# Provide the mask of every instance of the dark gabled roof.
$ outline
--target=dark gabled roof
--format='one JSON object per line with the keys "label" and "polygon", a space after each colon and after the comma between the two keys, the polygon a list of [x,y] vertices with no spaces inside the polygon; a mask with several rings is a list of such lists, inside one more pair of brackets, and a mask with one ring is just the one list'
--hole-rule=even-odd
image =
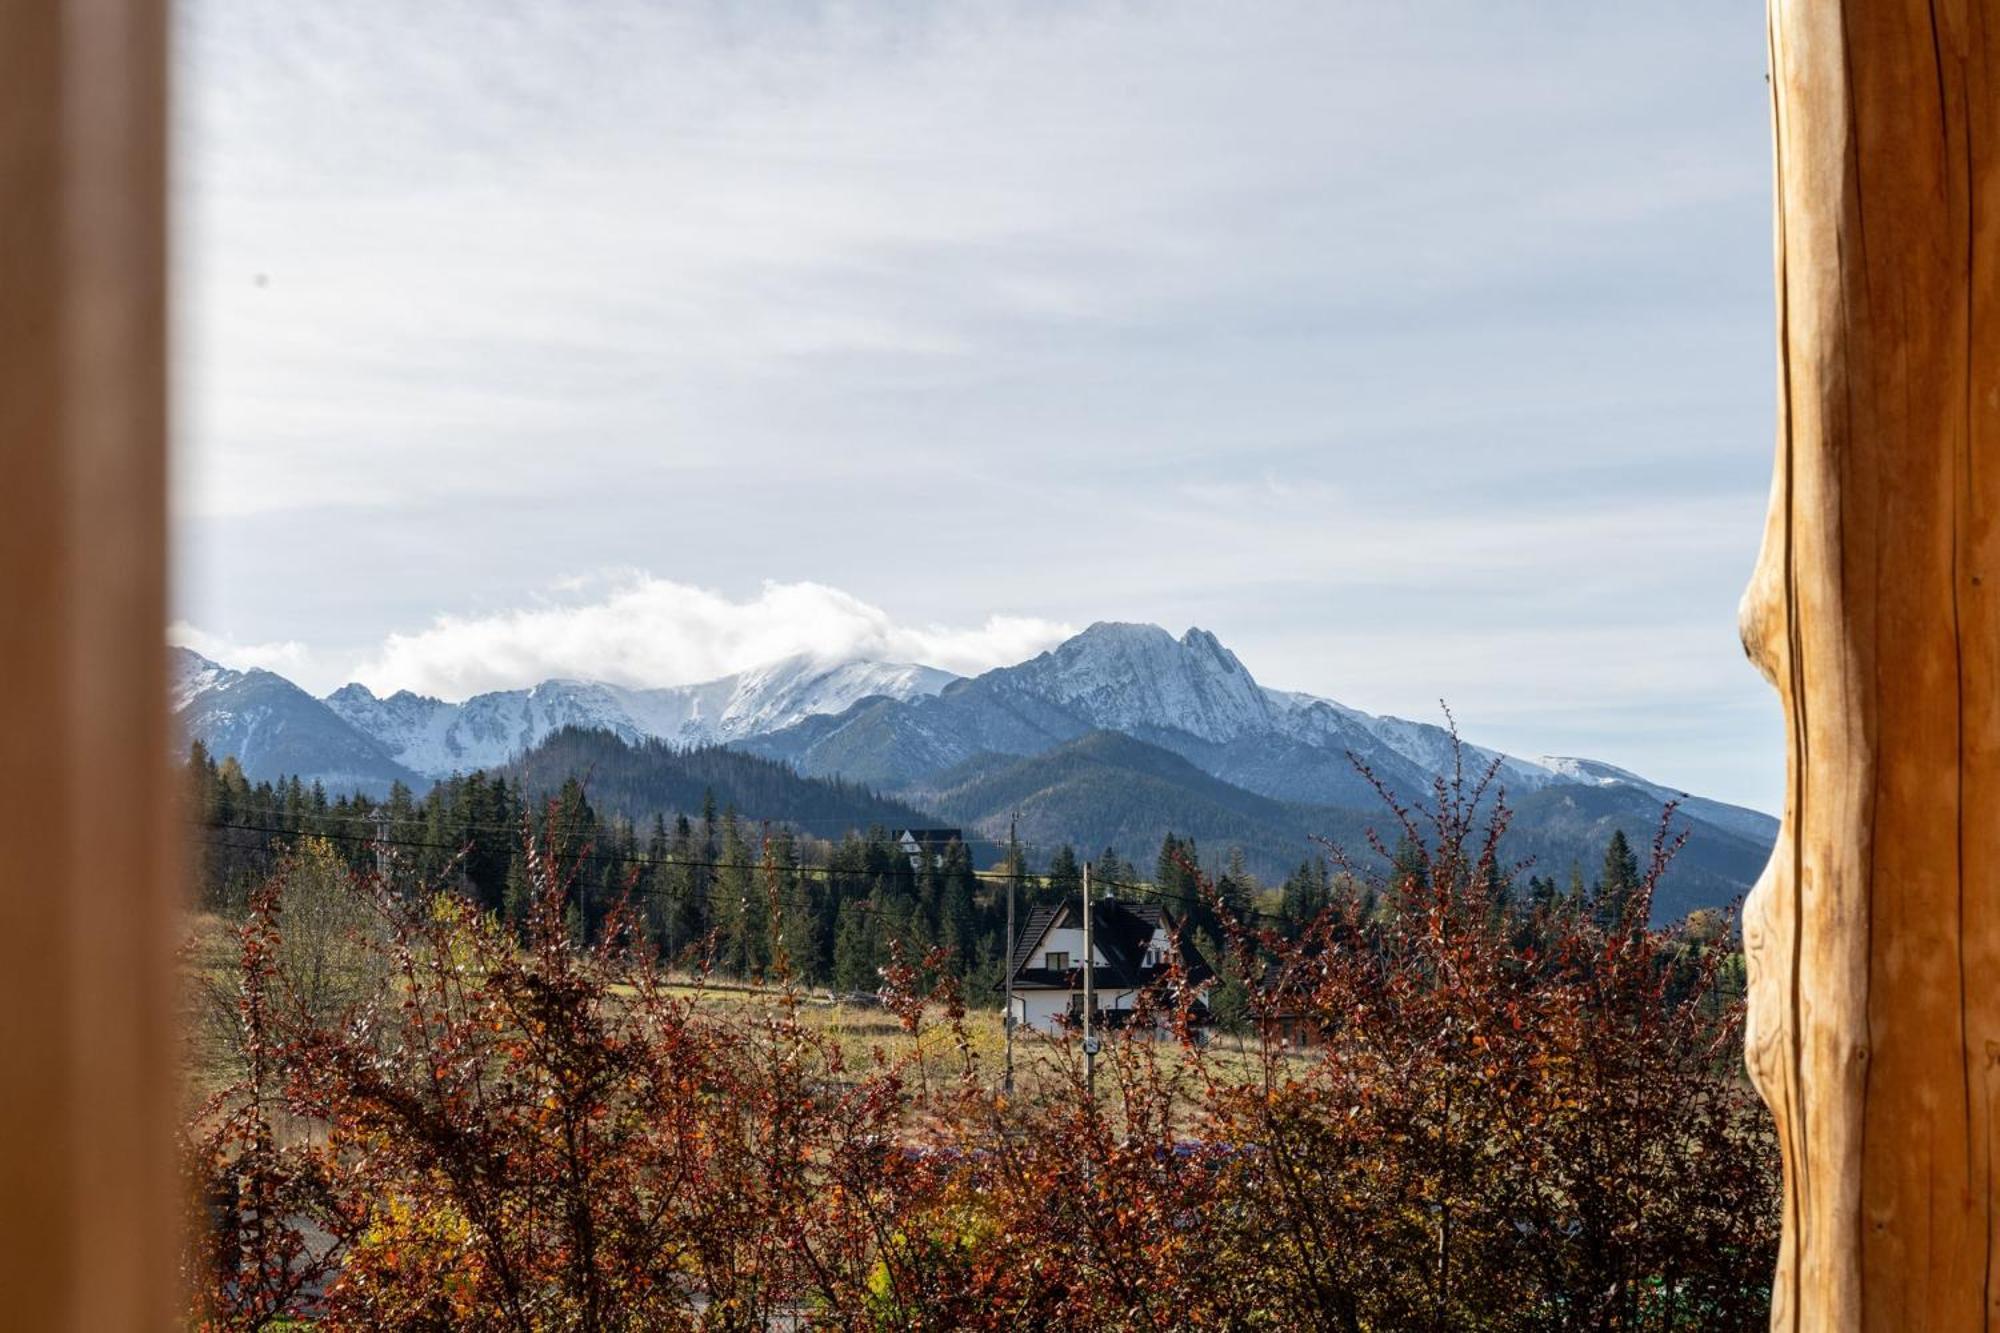
{"label": "dark gabled roof", "polygon": [[[1092,940],[1105,961],[1097,968],[1094,982],[1101,989],[1125,990],[1144,987],[1168,974],[1169,964],[1144,966],[1145,950],[1156,930],[1164,927],[1172,937],[1179,923],[1161,905],[1108,899],[1093,902]],[[1047,934],[1056,928],[1081,927],[1081,902],[1070,901],[1032,908],[1018,935],[1010,965],[1016,987],[1072,989],[1082,984],[1080,970],[1073,968],[1064,973],[1026,966]],[[1182,969],[1189,983],[1199,983],[1212,977],[1213,971],[1183,932],[1178,941]]]}
{"label": "dark gabled roof", "polygon": [[1016,935],[1014,951],[1009,963],[1010,969],[1018,973],[1044,937],[1053,926],[1059,913],[1059,908],[1050,904],[1032,907]]}
{"label": "dark gabled roof", "polygon": [[961,830],[957,828],[904,828],[894,831],[894,841],[901,843],[906,837],[924,845],[931,845],[963,840]]}

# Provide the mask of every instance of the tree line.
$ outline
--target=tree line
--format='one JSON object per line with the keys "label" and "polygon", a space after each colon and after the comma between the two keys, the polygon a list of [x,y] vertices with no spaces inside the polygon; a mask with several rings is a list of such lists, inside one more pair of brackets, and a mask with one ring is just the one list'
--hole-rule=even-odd
{"label": "tree line", "polygon": [[[998,847],[997,865],[981,874],[965,841],[948,842],[913,863],[886,824],[820,837],[719,806],[712,789],[683,793],[695,810],[636,820],[595,800],[597,773],[549,772],[536,781],[481,771],[445,779],[420,796],[398,783],[381,799],[358,793],[334,795],[296,778],[252,783],[232,757],[217,759],[196,741],[185,766],[189,805],[199,830],[197,882],[203,907],[238,916],[279,857],[303,838],[317,838],[352,872],[391,866],[414,882],[446,885],[523,936],[533,893],[522,832],[532,826],[573,866],[568,927],[580,947],[598,942],[613,911],[629,902],[645,939],[668,964],[748,981],[765,980],[779,957],[803,984],[848,993],[873,992],[895,949],[918,953],[942,946],[973,1004],[997,1005],[1006,960],[1006,885],[1014,886],[1018,921],[1036,904],[1075,900],[1083,889],[1083,859],[1066,843],[1039,860],[1015,840]],[[1328,853],[1305,857],[1277,886],[1261,883],[1234,848],[1209,872],[1194,840],[1168,832],[1152,866],[1143,870],[1108,846],[1091,859],[1099,890],[1168,905],[1204,958],[1222,960],[1226,918],[1254,922],[1291,941],[1302,937],[1318,916],[1345,903],[1369,920],[1388,911],[1374,879]],[[1487,870],[1489,907],[1524,944],[1561,931],[1577,916],[1607,928],[1629,926],[1644,875],[1630,840],[1616,831],[1593,881],[1572,865],[1566,886],[1532,873],[1522,882],[1498,861]],[[1242,1028],[1252,976],[1223,966],[1212,998],[1214,1017],[1226,1028]],[[1383,854],[1390,884],[1428,877],[1420,839],[1405,831]],[[1716,939],[1727,932],[1718,918],[1693,922],[1695,934]],[[1740,982],[1740,959],[1727,972]]]}

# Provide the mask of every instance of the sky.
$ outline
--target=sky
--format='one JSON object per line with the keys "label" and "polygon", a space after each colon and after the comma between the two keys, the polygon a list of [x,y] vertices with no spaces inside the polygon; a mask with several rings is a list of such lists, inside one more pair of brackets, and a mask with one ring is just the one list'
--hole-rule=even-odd
{"label": "sky", "polygon": [[1024,659],[1097,619],[1211,629],[1267,684],[1427,720],[1447,701],[1470,738],[1519,753],[1589,755],[1697,793],[1773,810],[1783,793],[1779,707],[1737,646],[1734,609],[1754,559],[1774,453],[1770,177],[1762,10],[1747,3],[1051,3],[616,3],[605,0],[189,0],[176,17],[174,638],[234,666],[268,666],[321,693],[350,679],[455,698],[559,675],[655,686],[709,678],[797,651],[919,660],[967,674]]}

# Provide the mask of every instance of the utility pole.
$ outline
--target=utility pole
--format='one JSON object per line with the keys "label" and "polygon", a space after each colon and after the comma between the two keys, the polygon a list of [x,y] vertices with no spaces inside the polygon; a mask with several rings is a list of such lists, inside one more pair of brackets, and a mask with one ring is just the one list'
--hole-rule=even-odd
{"label": "utility pole", "polygon": [[376,853],[376,867],[378,879],[385,889],[390,876],[390,852],[389,845],[390,825],[388,809],[386,804],[378,806],[375,813]]}
{"label": "utility pole", "polygon": [[1083,900],[1083,1043],[1087,1091],[1094,1106],[1095,1100],[1095,1059],[1100,1045],[1094,1031],[1094,951],[1091,876],[1091,864],[1087,861],[1083,868],[1082,890]]}
{"label": "utility pole", "polygon": [[1003,1093],[1010,1098],[1014,1090],[1013,1050],[1015,1019],[1013,982],[1015,970],[1015,890],[1022,863],[1019,851],[1016,814],[1010,821],[1010,859],[1006,892],[1005,1012],[1003,1022],[1005,1045],[1003,1081]]}

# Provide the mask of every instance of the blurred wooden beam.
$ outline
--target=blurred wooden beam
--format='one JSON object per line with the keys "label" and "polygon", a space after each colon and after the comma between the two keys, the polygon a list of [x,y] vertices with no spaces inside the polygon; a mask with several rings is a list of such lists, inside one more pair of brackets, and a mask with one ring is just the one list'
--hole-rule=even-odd
{"label": "blurred wooden beam", "polygon": [[1786,1161],[1786,1233],[1775,1290],[1774,1329],[1952,1330],[1991,1327],[2000,1302],[1993,1152],[2000,1087],[2000,559],[2000,52],[2000,0],[1769,0],[1774,120],[1780,411],[1776,476],[1762,554],[1742,611],[1745,646],[1783,698],[1790,752],[1787,803],[1776,855],[1745,909],[1751,972],[1750,1069],[1776,1117]]}
{"label": "blurred wooden beam", "polygon": [[171,946],[175,884],[166,767],[165,658],[165,190],[164,5],[136,0],[0,0],[0,1061],[0,1283],[7,1327],[58,1331],[167,1327],[175,1288]]}

